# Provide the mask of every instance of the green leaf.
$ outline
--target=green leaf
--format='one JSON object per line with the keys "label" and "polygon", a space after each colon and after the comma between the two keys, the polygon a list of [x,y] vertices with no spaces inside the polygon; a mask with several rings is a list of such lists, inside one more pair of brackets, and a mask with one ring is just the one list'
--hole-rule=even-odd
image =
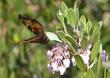
{"label": "green leaf", "polygon": [[100,51],[102,47],[101,43],[99,42],[101,41],[99,41],[95,43],[91,52],[91,57],[90,55],[91,60],[90,58],[91,61],[90,62],[94,60],[97,56],[97,55]]}
{"label": "green leaf", "polygon": [[57,31],[56,33],[61,40],[64,41],[66,40],[65,35],[66,34],[62,31]]}
{"label": "green leaf", "polygon": [[61,11],[65,18],[67,16],[68,8],[64,2],[62,2],[61,7]]}
{"label": "green leaf", "polygon": [[77,6],[77,0],[74,5],[74,9],[76,12]]}
{"label": "green leaf", "polygon": [[93,32],[90,39],[91,39],[91,42],[93,42],[96,38],[99,34],[100,35],[99,33],[102,26],[102,22],[97,23],[95,24]]}
{"label": "green leaf", "polygon": [[95,73],[90,69],[86,72],[85,77],[86,78],[96,78],[95,75]]}
{"label": "green leaf", "polygon": [[103,23],[101,20],[99,23],[100,27],[104,24]]}
{"label": "green leaf", "polygon": [[68,24],[72,25],[70,26],[75,26],[76,22],[76,16],[73,9],[69,9],[67,15],[67,20]]}
{"label": "green leaf", "polygon": [[55,41],[62,42],[55,33],[47,32],[46,33],[47,37],[52,41]]}
{"label": "green leaf", "polygon": [[71,9],[71,8],[67,10],[66,9],[66,14],[65,15],[67,19],[67,23],[71,25],[72,26],[77,26],[79,19],[79,11],[77,7],[76,8],[76,3],[77,3],[76,1],[74,8],[75,9]]}
{"label": "green leaf", "polygon": [[74,5],[74,12],[76,16],[75,17],[75,25],[78,26],[79,24],[79,11],[77,7],[77,0]]}
{"label": "green leaf", "polygon": [[75,12],[76,18],[76,26],[79,26],[79,11],[77,7]]}
{"label": "green leaf", "polygon": [[67,35],[65,35],[66,39],[69,43],[74,53],[75,54],[76,54],[77,44],[77,43],[71,36]]}
{"label": "green leaf", "polygon": [[64,2],[62,2],[61,7],[61,8],[58,13],[57,16],[59,20],[60,20],[63,25],[64,32],[67,34],[66,26],[65,25],[64,20],[67,16],[68,8]]}
{"label": "green leaf", "polygon": [[81,27],[79,28],[83,28],[80,30],[85,31],[87,30],[86,22],[86,19],[84,15],[83,14],[80,18],[79,24]]}
{"label": "green leaf", "polygon": [[65,24],[66,26],[67,31],[70,36],[74,39],[77,40],[77,36],[78,37],[76,32],[74,32],[74,28],[68,24]]}
{"label": "green leaf", "polygon": [[86,25],[87,25],[87,33],[89,33],[91,29],[92,25],[92,22],[90,21],[88,21]]}
{"label": "green leaf", "polygon": [[[100,55],[101,57],[101,52],[99,56],[98,57],[98,58],[96,66],[97,65],[96,69],[97,67],[96,73],[97,78],[99,74],[100,76],[100,70],[102,66],[102,61]],[[102,48],[99,49],[101,50],[100,53],[102,50]],[[102,47],[102,46],[101,45],[101,47]]]}
{"label": "green leaf", "polygon": [[73,47],[77,46],[77,42],[70,36],[69,35],[65,35],[66,39],[70,42]]}
{"label": "green leaf", "polygon": [[82,56],[77,55],[73,56],[75,57],[75,60],[78,67],[81,71],[87,71],[87,67],[81,57]]}
{"label": "green leaf", "polygon": [[64,32],[67,33],[66,27],[64,21],[65,17],[61,11],[60,9],[59,12],[57,14],[58,19],[60,20],[63,26]]}
{"label": "green leaf", "polygon": [[81,42],[81,47],[84,49],[86,49],[88,44],[88,40],[87,37],[83,37],[82,41]]}
{"label": "green leaf", "polygon": [[57,14],[57,18],[61,21],[62,24],[64,21],[64,17],[60,9]]}
{"label": "green leaf", "polygon": [[82,24],[86,25],[86,19],[84,15],[83,14],[80,18],[80,23],[84,23]]}

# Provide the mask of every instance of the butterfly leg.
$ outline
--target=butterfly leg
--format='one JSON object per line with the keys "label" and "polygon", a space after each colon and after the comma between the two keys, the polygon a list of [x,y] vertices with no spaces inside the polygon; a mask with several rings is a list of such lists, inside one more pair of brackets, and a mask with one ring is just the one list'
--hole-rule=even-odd
{"label": "butterfly leg", "polygon": [[33,43],[38,43],[41,37],[35,36],[33,37],[19,42],[18,44],[22,44]]}

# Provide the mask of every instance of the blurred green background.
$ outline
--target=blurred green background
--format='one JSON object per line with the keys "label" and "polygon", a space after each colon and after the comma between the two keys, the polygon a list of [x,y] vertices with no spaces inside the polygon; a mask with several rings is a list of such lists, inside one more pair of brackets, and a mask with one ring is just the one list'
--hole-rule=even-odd
{"label": "blurred green background", "polygon": [[[57,16],[57,12],[60,7],[62,1],[64,1],[67,5],[67,6],[72,8],[73,7],[76,0],[0,0],[0,78],[55,78],[59,75],[53,75],[47,70],[48,59],[46,55],[47,50],[47,46],[39,44],[33,44],[19,45],[15,45],[15,43],[21,40],[29,38],[33,36],[33,33],[31,32],[27,29],[25,27],[17,18],[18,14],[24,15],[28,15],[31,17],[35,18],[43,24],[45,31],[55,32],[55,28],[59,25],[61,24],[57,19],[56,14]],[[84,14],[89,19],[98,21],[101,20],[104,22],[101,32],[101,39],[103,44],[103,48],[106,49],[108,54],[110,54],[110,0],[78,0],[78,6],[80,14],[80,15]]]}

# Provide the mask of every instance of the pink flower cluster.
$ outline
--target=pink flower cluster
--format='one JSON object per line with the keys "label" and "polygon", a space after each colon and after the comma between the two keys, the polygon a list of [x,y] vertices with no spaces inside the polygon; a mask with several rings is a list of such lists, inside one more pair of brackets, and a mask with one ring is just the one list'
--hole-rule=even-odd
{"label": "pink flower cluster", "polygon": [[57,44],[50,50],[48,50],[47,54],[50,61],[49,65],[48,63],[48,68],[52,73],[57,72],[59,71],[61,76],[62,75],[63,75],[68,67],[69,67],[70,63],[70,55],[68,47],[68,45],[63,43],[59,43]]}

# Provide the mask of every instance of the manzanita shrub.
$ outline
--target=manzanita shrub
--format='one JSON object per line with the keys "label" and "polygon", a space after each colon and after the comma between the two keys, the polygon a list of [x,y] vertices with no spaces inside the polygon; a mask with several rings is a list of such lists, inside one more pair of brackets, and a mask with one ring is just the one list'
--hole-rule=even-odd
{"label": "manzanita shrub", "polygon": [[[75,3],[74,8],[68,8],[65,3],[62,2],[61,8],[59,10],[57,14],[57,16],[59,20],[61,23],[61,25],[57,26],[56,31],[55,33],[49,32],[46,33],[46,34],[51,41],[56,41],[56,43],[47,53],[49,60],[48,68],[50,72],[51,72],[54,74],[59,71],[60,75],[65,75],[68,68],[70,68],[71,64],[72,65],[74,69],[74,67],[78,67],[78,73],[80,70],[80,75],[76,76],[79,78],[110,78],[110,64],[108,61],[108,56],[106,52],[102,47],[102,44],[100,38],[100,31],[103,23],[102,21],[98,22],[88,19],[83,15],[79,16],[79,11],[77,7],[76,6],[77,3]],[[70,70],[74,71],[73,69]],[[103,69],[100,68],[104,67],[103,68]],[[73,76],[77,77],[74,75],[73,75]]]}

